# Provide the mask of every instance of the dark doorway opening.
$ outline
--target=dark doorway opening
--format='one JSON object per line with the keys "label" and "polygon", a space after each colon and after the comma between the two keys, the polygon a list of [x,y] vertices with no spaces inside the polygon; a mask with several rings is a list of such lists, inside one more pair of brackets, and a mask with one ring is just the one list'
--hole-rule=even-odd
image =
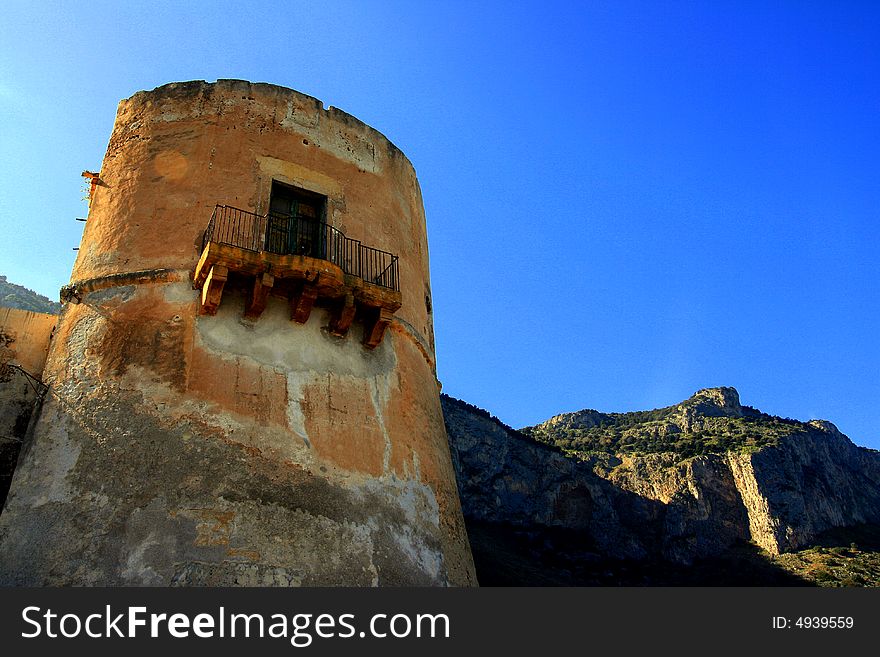
{"label": "dark doorway opening", "polygon": [[265,250],[274,253],[303,255],[316,258],[326,258],[326,196],[273,181],[271,191]]}

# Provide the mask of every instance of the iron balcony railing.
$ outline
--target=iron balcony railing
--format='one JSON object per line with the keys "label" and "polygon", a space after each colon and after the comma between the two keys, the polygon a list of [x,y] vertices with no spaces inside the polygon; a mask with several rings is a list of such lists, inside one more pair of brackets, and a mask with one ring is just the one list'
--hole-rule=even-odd
{"label": "iron balcony railing", "polygon": [[345,273],[356,276],[370,283],[399,291],[398,257],[388,252],[364,245],[360,241],[348,238],[340,231],[324,222],[315,219],[272,213],[261,215],[225,205],[216,205],[203,238],[202,251],[209,242],[225,244],[256,252],[303,255],[327,260],[339,266]]}

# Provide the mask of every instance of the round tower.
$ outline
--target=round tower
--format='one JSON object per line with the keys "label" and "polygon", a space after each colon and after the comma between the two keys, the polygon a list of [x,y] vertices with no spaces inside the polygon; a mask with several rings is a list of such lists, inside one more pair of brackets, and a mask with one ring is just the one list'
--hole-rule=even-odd
{"label": "round tower", "polygon": [[406,157],[384,136],[348,114],[295,91],[273,85],[223,80],[169,84],[122,101],[101,171],[92,179],[89,216],[43,379],[52,386],[19,463],[0,523],[0,582],[21,584],[244,585],[469,585],[476,584],[445,433],[436,378],[425,216],[415,172]]}

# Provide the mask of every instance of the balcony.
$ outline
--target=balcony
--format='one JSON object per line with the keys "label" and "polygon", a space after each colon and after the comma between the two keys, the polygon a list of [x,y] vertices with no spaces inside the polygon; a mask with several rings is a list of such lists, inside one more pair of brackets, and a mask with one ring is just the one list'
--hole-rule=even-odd
{"label": "balcony", "polygon": [[194,286],[201,291],[200,313],[215,315],[230,276],[245,287],[247,295],[245,313],[246,317],[257,318],[262,314],[270,294],[288,299],[291,310],[291,320],[300,323],[307,322],[314,304],[328,307],[331,318],[329,332],[341,337],[346,335],[354,319],[359,316],[365,323],[364,344],[371,349],[380,343],[393,314],[401,305],[398,257],[388,252],[364,245],[322,221],[273,213],[262,215],[219,204],[214,210],[202,240],[202,254],[194,274]]}

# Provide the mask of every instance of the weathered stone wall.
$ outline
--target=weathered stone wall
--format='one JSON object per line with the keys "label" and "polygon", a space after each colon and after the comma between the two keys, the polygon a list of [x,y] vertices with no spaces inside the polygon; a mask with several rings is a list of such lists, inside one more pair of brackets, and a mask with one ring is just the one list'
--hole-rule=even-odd
{"label": "weathered stone wall", "polygon": [[[174,83],[121,101],[72,278],[82,293],[81,303],[65,305],[45,374],[53,387],[24,452],[0,526],[0,581],[21,584],[467,585],[476,583],[452,470],[435,375],[425,219],[416,175],[406,157],[379,133],[349,115],[287,88],[236,81]],[[266,213],[272,179],[327,196],[327,221],[350,237],[399,255],[402,304],[378,348],[362,347],[358,319],[345,339],[328,333],[329,309],[317,307],[304,325],[291,322],[286,298],[272,297],[258,320],[244,319],[245,292],[230,280],[216,315],[198,315],[199,292],[191,286],[203,234],[215,203]]]}
{"label": "weathered stone wall", "polygon": [[58,319],[57,315],[0,307],[0,362],[10,362],[21,367],[37,378],[41,376],[47,357],[51,335]]}
{"label": "weathered stone wall", "polygon": [[36,403],[40,397],[41,387],[26,375],[30,374],[35,379],[41,378],[49,347],[52,332],[58,318],[54,315],[9,308],[0,307],[0,510],[3,507],[17,461],[21,445]]}

